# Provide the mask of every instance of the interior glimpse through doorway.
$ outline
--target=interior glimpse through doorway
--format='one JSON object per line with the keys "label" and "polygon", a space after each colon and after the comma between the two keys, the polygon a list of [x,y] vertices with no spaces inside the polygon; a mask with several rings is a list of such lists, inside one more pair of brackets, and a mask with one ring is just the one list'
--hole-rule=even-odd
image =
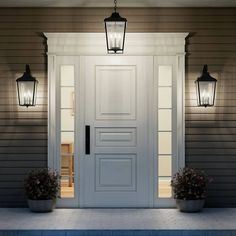
{"label": "interior glimpse through doorway", "polygon": [[73,198],[74,196],[74,156],[73,149],[74,143],[68,143],[62,142],[64,143],[61,143],[61,186],[61,195],[60,193],[61,198]]}

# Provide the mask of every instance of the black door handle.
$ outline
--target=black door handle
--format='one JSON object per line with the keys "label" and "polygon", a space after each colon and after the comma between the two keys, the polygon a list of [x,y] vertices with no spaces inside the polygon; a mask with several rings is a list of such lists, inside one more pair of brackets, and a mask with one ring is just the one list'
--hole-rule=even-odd
{"label": "black door handle", "polygon": [[90,127],[91,126],[87,125],[85,127],[85,154],[88,155],[90,154]]}

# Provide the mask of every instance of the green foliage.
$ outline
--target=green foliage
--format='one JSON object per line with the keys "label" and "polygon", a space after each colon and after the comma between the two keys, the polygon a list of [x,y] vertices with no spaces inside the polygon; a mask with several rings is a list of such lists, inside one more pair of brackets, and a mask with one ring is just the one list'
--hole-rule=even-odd
{"label": "green foliage", "polygon": [[57,172],[50,171],[50,170],[45,168],[43,169],[39,169],[33,170],[30,172],[25,180],[25,182],[24,186],[27,197],[32,200],[45,200],[54,199],[58,197],[58,195],[60,188],[60,177]]}
{"label": "green foliage", "polygon": [[184,168],[179,170],[173,177],[171,181],[171,185],[173,189],[175,199],[192,200],[204,199],[206,198],[207,186],[210,181],[211,181],[207,175],[202,171],[187,167]]}

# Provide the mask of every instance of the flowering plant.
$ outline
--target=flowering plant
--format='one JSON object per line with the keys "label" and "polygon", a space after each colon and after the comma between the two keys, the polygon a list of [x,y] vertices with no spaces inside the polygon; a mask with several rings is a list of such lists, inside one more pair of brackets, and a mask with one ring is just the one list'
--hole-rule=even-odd
{"label": "flowering plant", "polygon": [[51,171],[47,168],[43,168],[43,169],[32,170],[28,175],[26,179],[25,178],[25,182],[24,186],[27,197],[31,200],[48,200],[57,198],[60,188],[60,180],[59,182],[60,177],[57,172]]}
{"label": "flowering plant", "polygon": [[211,181],[207,175],[202,171],[187,167],[184,168],[179,170],[173,177],[171,181],[171,185],[173,189],[175,199],[192,200],[204,199],[206,198],[207,186],[210,181],[211,183]]}

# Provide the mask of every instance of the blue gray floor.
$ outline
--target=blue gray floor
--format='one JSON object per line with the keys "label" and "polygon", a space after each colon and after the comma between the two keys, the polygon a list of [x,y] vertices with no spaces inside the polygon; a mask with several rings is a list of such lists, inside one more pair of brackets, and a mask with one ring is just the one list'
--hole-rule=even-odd
{"label": "blue gray floor", "polygon": [[70,236],[93,236],[97,235],[112,236],[139,236],[143,235],[152,236],[168,236],[172,235],[183,236],[222,236],[236,236],[236,209],[226,208],[224,209],[204,209],[203,212],[190,214],[182,213],[175,209],[57,209],[51,213],[32,213],[27,209],[0,209],[0,236],[6,235],[13,236],[43,236],[47,235]]}

